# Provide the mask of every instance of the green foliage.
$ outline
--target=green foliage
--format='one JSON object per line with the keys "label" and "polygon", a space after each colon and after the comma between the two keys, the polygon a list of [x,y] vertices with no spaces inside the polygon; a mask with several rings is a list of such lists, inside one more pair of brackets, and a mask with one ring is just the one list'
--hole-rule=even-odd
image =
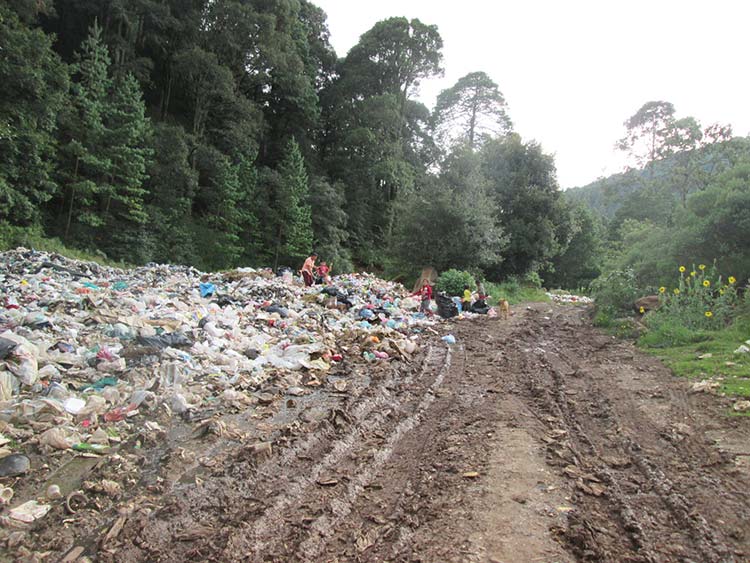
{"label": "green foliage", "polygon": [[[68,71],[58,56],[52,52],[52,38],[40,31],[29,29],[7,5],[0,6],[0,105],[0,219],[27,226],[40,219],[40,206],[51,198],[57,188],[53,172],[56,153],[56,116],[67,101]],[[32,16],[31,12],[24,12],[28,18]]]}
{"label": "green foliage", "polygon": [[464,288],[467,285],[472,292],[476,289],[476,282],[474,278],[469,272],[454,269],[450,269],[441,273],[438,278],[436,284],[436,290],[445,292],[450,295],[459,296],[463,296]]}
{"label": "green foliage", "polygon": [[469,270],[496,267],[502,260],[502,252],[507,244],[507,238],[494,221],[494,204],[487,194],[486,183],[480,172],[478,158],[471,151],[458,150],[444,163],[442,175],[437,182],[428,182],[403,206],[399,215],[400,219],[393,242],[394,251],[404,268],[414,265],[430,265],[440,271],[453,267]]}
{"label": "green foliage", "polygon": [[627,270],[621,271],[613,271],[601,276],[592,282],[591,287],[591,291],[598,308],[615,312],[622,312],[631,310],[635,299],[639,296],[640,291],[633,270]]}
{"label": "green foliage", "polygon": [[736,315],[738,300],[735,286],[736,280],[732,276],[726,281],[718,274],[715,265],[708,267],[701,264],[696,268],[694,264],[691,268],[680,266],[680,273],[674,287],[663,286],[659,288],[660,293],[661,307],[648,316],[648,326],[656,328],[665,324],[678,326],[688,330],[717,330],[727,325]]}
{"label": "green foliage", "polygon": [[512,122],[506,111],[507,104],[496,83],[485,72],[473,72],[459,79],[454,86],[442,91],[438,96],[433,116],[433,126],[437,131],[437,136],[448,146],[463,145],[473,149],[485,140],[509,133],[512,129]]}
{"label": "green foliage", "polygon": [[522,275],[531,270],[536,270],[560,252],[561,248],[556,238],[556,223],[560,216],[558,204],[559,193],[557,187],[554,164],[551,157],[545,154],[537,143],[523,143],[519,135],[511,134],[501,139],[494,140],[485,144],[481,152],[483,172],[488,182],[488,192],[496,203],[498,223],[509,236],[508,246],[505,250],[502,268],[487,269],[488,275],[497,280],[510,275]]}
{"label": "green foliage", "polygon": [[489,303],[495,305],[500,299],[505,299],[512,305],[529,302],[548,302],[550,300],[545,291],[539,287],[524,285],[515,277],[511,277],[500,283],[484,282],[485,291],[490,295]]}
{"label": "green foliage", "polygon": [[690,330],[678,323],[669,323],[668,320],[656,327],[650,329],[638,342],[644,350],[656,356],[666,364],[675,374],[693,379],[715,378],[720,384],[719,391],[732,395],[750,397],[750,380],[747,376],[747,365],[743,357],[733,353],[745,341],[750,333],[750,315],[745,308],[729,326],[718,330]]}
{"label": "green foliage", "polygon": [[6,222],[0,222],[0,252],[20,247],[41,251],[60,254],[78,260],[95,262],[107,266],[123,268],[133,267],[132,263],[121,261],[115,261],[96,249],[88,250],[82,250],[66,246],[60,239],[47,237],[39,225],[29,227],[13,225]]}
{"label": "green foliage", "polygon": [[[568,220],[558,225],[557,234],[558,240],[567,242],[564,251],[553,257],[541,273],[548,287],[555,287],[569,289],[585,288],[596,278],[600,275],[604,259],[604,241],[605,231],[601,221],[583,204],[571,204],[564,200],[561,205]],[[566,232],[561,232],[563,227]]]}

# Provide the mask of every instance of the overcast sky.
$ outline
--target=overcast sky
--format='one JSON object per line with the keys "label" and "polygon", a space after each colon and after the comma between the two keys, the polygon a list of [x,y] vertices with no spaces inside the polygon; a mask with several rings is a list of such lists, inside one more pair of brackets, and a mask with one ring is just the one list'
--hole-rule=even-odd
{"label": "overcast sky", "polygon": [[750,74],[748,70],[750,6],[749,0],[619,0],[516,0],[512,2],[483,0],[311,0],[327,12],[332,45],[342,57],[376,21],[400,15],[437,25],[443,40],[445,76],[422,84],[420,99],[431,109],[438,93],[469,72],[484,71],[498,84],[506,99],[517,132],[526,140],[535,139],[555,157],[560,185],[564,188],[581,185],[623,169],[623,158],[611,148],[624,133],[623,122],[649,100],[664,100],[674,103],[678,117],[692,115],[705,126],[715,122],[732,124],[736,136],[750,133]]}

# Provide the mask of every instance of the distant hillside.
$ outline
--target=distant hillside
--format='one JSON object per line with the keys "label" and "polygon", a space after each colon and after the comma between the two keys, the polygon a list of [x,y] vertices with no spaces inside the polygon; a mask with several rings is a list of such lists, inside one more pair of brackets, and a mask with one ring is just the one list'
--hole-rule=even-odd
{"label": "distant hillside", "polygon": [[[574,202],[583,202],[603,217],[609,219],[613,218],[619,208],[628,200],[631,195],[641,189],[648,183],[647,176],[650,172],[640,169],[615,174],[599,179],[584,186],[571,188],[563,192],[564,196]],[[750,140],[746,137],[737,137],[720,145],[713,145],[699,150],[704,160],[703,167],[705,171],[713,170],[718,171],[717,166],[727,165],[735,159],[736,155],[747,151]],[[658,180],[669,175],[678,163],[678,154],[664,159],[655,163],[653,173],[654,180]]]}
{"label": "distant hillside", "polygon": [[563,192],[564,196],[574,202],[583,202],[602,216],[609,219],[613,217],[626,197],[643,187],[641,181],[644,171],[637,170],[612,175],[595,181],[581,187],[571,188]]}

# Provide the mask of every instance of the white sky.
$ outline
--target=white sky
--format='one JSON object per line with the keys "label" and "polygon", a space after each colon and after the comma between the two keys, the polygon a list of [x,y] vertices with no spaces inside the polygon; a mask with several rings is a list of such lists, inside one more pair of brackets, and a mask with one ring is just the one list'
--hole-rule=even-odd
{"label": "white sky", "polygon": [[621,170],[624,160],[612,147],[624,133],[623,122],[649,100],[665,100],[674,104],[678,117],[692,115],[705,126],[715,122],[732,124],[735,136],[750,134],[750,76],[748,72],[750,0],[514,0],[311,0],[327,12],[332,45],[342,57],[375,22],[394,16],[416,17],[426,24],[436,24],[443,39],[445,76],[422,84],[420,100],[432,108],[438,93],[469,72],[484,71],[500,86],[516,129],[526,140],[535,139],[556,159],[559,183],[564,188],[581,185]]}

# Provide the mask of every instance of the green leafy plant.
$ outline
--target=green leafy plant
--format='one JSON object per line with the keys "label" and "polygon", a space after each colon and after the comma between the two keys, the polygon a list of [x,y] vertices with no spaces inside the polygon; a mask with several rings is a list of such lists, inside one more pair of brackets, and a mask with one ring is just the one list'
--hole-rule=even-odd
{"label": "green leafy plant", "polygon": [[450,269],[442,273],[438,278],[436,284],[437,291],[443,291],[451,295],[463,295],[464,287],[468,285],[472,292],[476,287],[476,283],[474,277],[468,272],[454,269]]}
{"label": "green leafy plant", "polygon": [[735,287],[736,279],[730,275],[725,282],[714,264],[710,267],[700,264],[689,269],[683,265],[678,268],[679,276],[674,287],[670,288],[663,286],[659,288],[661,307],[647,317],[647,323],[651,326],[656,327],[669,322],[691,330],[702,330],[719,329],[728,325],[735,316],[739,299]]}
{"label": "green leafy plant", "polygon": [[626,311],[630,309],[639,292],[635,275],[632,269],[617,270],[598,278],[591,283],[591,292],[597,304],[597,307],[603,309],[609,309],[613,311]]}

